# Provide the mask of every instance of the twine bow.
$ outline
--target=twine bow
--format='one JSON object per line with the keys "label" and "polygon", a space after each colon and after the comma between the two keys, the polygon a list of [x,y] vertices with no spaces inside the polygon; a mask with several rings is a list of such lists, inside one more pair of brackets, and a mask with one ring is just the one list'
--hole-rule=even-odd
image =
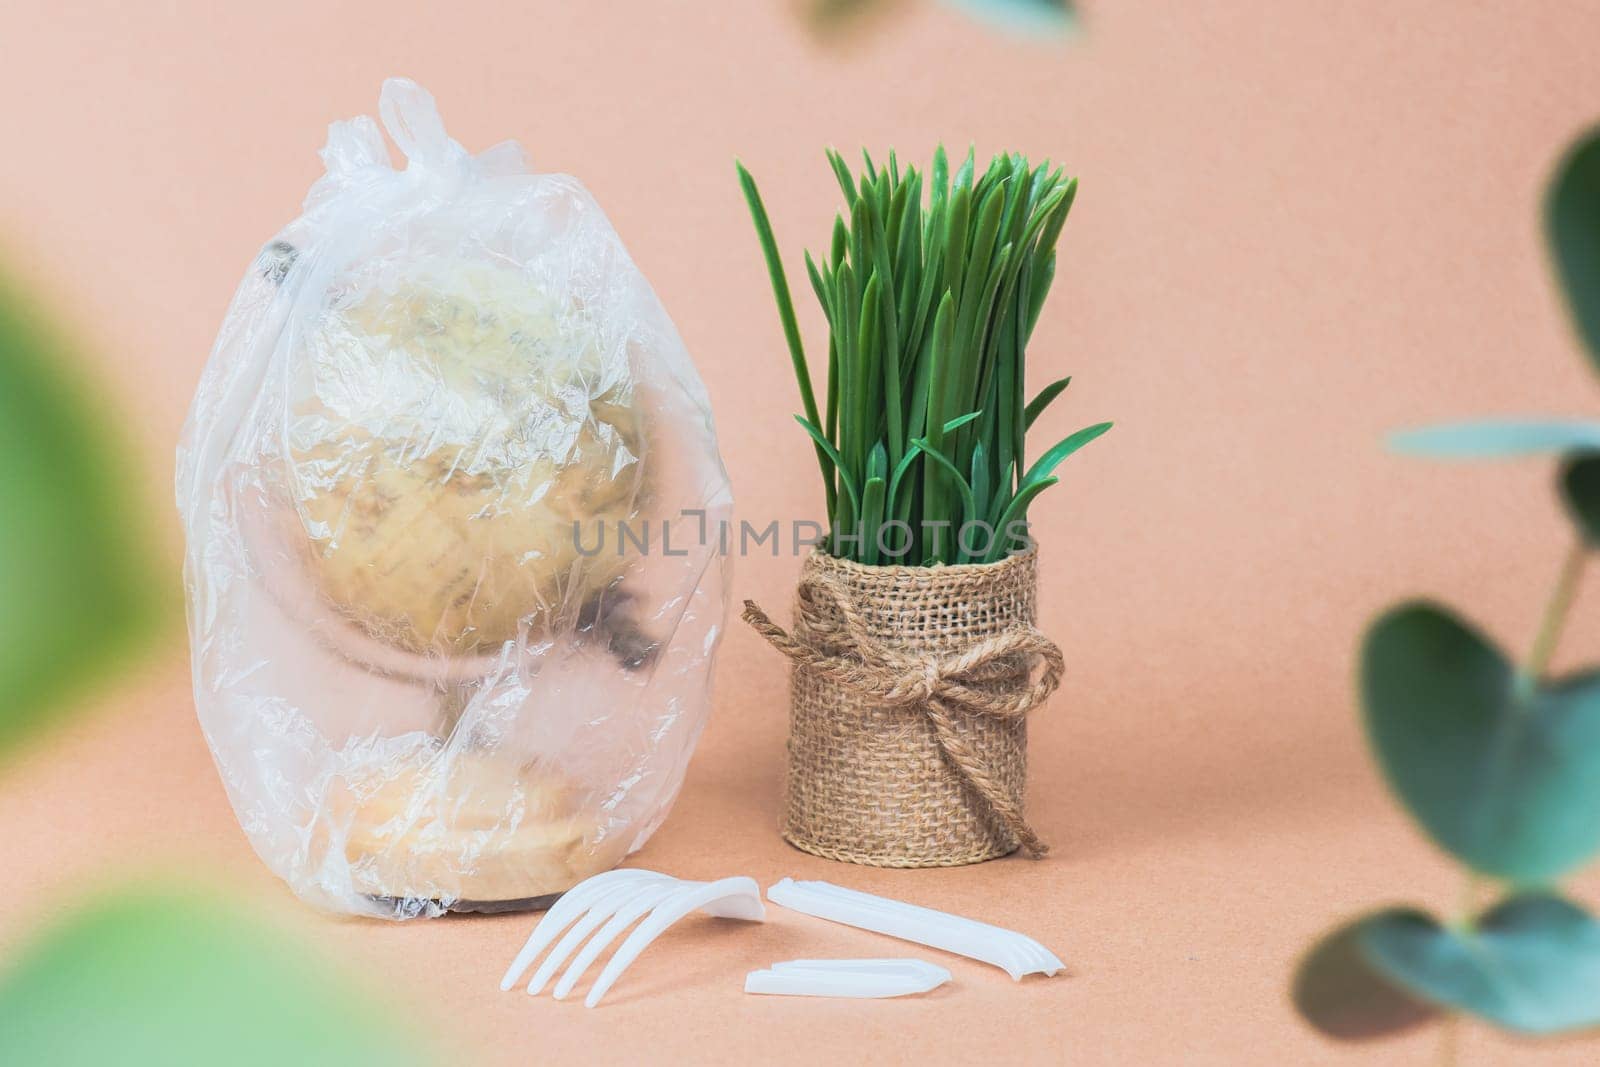
{"label": "twine bow", "polygon": [[[779,628],[754,601],[744,601],[743,617],[767,642],[793,662],[878,705],[921,709],[932,725],[941,754],[961,782],[1014,836],[1032,858],[1043,858],[1049,850],[1024,819],[1021,809],[956,727],[955,715],[980,715],[1002,720],[1019,719],[1044,702],[1058,688],[1065,667],[1060,649],[1038,629],[1024,623],[951,654],[913,654],[893,649],[876,640],[835,579],[825,574],[803,579],[798,591],[797,613],[804,625],[805,639]],[[1035,662],[1044,666],[1036,681],[1031,676]]]}

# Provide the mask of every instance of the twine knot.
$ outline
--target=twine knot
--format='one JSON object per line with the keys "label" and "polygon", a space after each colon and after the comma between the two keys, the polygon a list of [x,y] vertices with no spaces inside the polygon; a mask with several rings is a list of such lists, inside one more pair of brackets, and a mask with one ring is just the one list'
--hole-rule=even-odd
{"label": "twine knot", "polygon": [[[801,623],[792,635],[774,623],[754,601],[744,601],[743,619],[777,650],[793,662],[878,705],[921,709],[932,725],[941,755],[962,784],[1012,833],[1029,856],[1041,859],[1049,850],[1023,818],[1020,807],[962,735],[954,718],[959,715],[988,716],[1003,720],[1021,718],[1044,702],[1058,687],[1065,667],[1059,647],[1036,628],[1022,623],[952,653],[913,655],[887,646],[876,639],[836,580],[822,573],[804,579],[797,592],[797,613]],[[1043,665],[1037,680],[1032,676],[1036,665]]]}

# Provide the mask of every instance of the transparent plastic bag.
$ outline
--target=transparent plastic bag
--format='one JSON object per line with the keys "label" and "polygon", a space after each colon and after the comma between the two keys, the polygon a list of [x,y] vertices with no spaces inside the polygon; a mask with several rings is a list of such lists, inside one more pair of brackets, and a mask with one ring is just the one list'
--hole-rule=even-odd
{"label": "transparent plastic bag", "polygon": [[667,814],[708,711],[711,663],[726,614],[726,561],[709,537],[732,507],[704,389],[673,326],[596,203],[573,177],[528,173],[520,147],[510,141],[473,157],[446,136],[430,95],[411,82],[391,78],[380,96],[383,124],[409,163],[395,171],[376,123],[366,116],[333,124],[303,215],[278,234],[248,271],[228,311],[184,427],[175,486],[187,537],[186,578],[197,712],[234,808],[258,855],[304,899],[334,910],[402,918],[457,910],[514,908],[561,891],[639,848]]}

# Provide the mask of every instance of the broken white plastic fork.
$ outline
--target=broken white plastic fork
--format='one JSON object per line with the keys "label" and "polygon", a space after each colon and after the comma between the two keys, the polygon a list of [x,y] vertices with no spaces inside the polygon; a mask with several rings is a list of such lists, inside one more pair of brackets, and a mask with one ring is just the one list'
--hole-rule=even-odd
{"label": "broken white plastic fork", "polygon": [[530,980],[528,992],[536,995],[585,938],[592,937],[559,980],[554,991],[555,999],[564,999],[591,964],[629,926],[644,916],[643,920],[612,957],[588,993],[584,1004],[593,1008],[627,968],[651,942],[678,919],[697,909],[714,916],[761,921],[765,915],[758,885],[749,877],[732,877],[709,883],[679,880],[656,872],[625,868],[595,876],[569,890],[540,921],[502,979],[501,990],[510,990],[547,945],[566,931]]}
{"label": "broken white plastic fork", "polygon": [[886,998],[927,992],[949,981],[951,976],[948,970],[917,959],[864,959],[796,960],[772,964],[770,969],[751,972],[746,976],[745,993],[757,994],[850,998]]}
{"label": "broken white plastic fork", "polygon": [[[501,980],[500,989],[507,992],[519,980],[541,951],[570,924],[579,913],[598,904],[603,906],[608,899],[608,890],[613,896],[626,894],[641,883],[663,880],[667,876],[639,869],[617,869],[591,877],[563,894],[536,926]],[[592,922],[581,934],[575,929],[577,937],[562,953],[563,957],[591,930],[612,913],[598,910]]]}
{"label": "broken white plastic fork", "polygon": [[1004,969],[1015,981],[1030,973],[1055,974],[1065,965],[1039,942],[1022,934],[996,926],[819,881],[797,882],[787,877],[769,888],[767,896],[774,903],[812,916],[879,933],[972,958]]}

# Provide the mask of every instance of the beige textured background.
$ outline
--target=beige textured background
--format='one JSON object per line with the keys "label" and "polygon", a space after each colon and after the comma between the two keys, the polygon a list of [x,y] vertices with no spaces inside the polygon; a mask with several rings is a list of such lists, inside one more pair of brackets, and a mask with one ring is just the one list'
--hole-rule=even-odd
{"label": "beige textured background", "polygon": [[[1,939],[12,939],[62,907],[64,896],[129,864],[202,871],[337,955],[462,1045],[461,1062],[803,1061],[1165,1063],[1415,1062],[1432,1054],[1436,1033],[1350,1051],[1323,1044],[1297,1023],[1284,997],[1293,958],[1315,933],[1346,913],[1399,898],[1447,908],[1458,879],[1386,799],[1361,748],[1349,687],[1356,636],[1371,613],[1412,591],[1448,597],[1518,649],[1526,645],[1567,537],[1542,464],[1444,468],[1385,455],[1381,435],[1398,426],[1482,413],[1592,413],[1600,396],[1561,320],[1536,225],[1536,199],[1558,151],[1600,112],[1600,9],[1588,2],[1090,3],[1082,39],[1047,45],[994,34],[943,8],[912,2],[878,32],[831,50],[806,37],[786,3],[507,3],[35,4],[0,5],[0,247],[93,353],[93,369],[124,407],[174,559],[170,458],[182,415],[230,292],[257,246],[298,210],[328,120],[373,111],[381,77],[403,72],[433,89],[453,134],[473,149],[516,136],[541,168],[573,171],[596,193],[675,318],[709,385],[741,513],[753,518],[814,515],[819,499],[768,290],[731,170],[737,153],[759,177],[790,260],[825,241],[836,195],[821,149],[892,146],[918,159],[939,139],[1062,159],[1083,181],[1033,358],[1035,383],[1074,373],[1049,432],[1113,417],[1115,431],[1070,463],[1034,512],[1045,548],[1044,624],[1068,652],[1070,682],[1036,721],[1033,814],[1057,855],[948,872],[872,873],[802,857],[776,838],[785,680],[777,658],[735,624],[723,649],[714,716],[676,812],[638,862],[684,875],[820,876],[1022,926],[1069,958],[1070,977],[1015,986],[995,971],[956,964],[958,985],[918,1002],[855,1005],[743,998],[743,971],[794,955],[885,954],[890,944],[783,913],[759,931],[687,924],[650,952],[601,1011],[494,992],[501,969],[530,924],[524,917],[399,926],[329,920],[294,903],[253,859],[228,810],[193,719],[181,637],[84,720],[0,774]],[[1516,1045],[1471,1028],[1463,1062],[1594,1062],[1595,1044]],[[746,559],[735,594],[785,607],[797,560]],[[1600,646],[1593,591],[1580,601],[1564,659]]]}

